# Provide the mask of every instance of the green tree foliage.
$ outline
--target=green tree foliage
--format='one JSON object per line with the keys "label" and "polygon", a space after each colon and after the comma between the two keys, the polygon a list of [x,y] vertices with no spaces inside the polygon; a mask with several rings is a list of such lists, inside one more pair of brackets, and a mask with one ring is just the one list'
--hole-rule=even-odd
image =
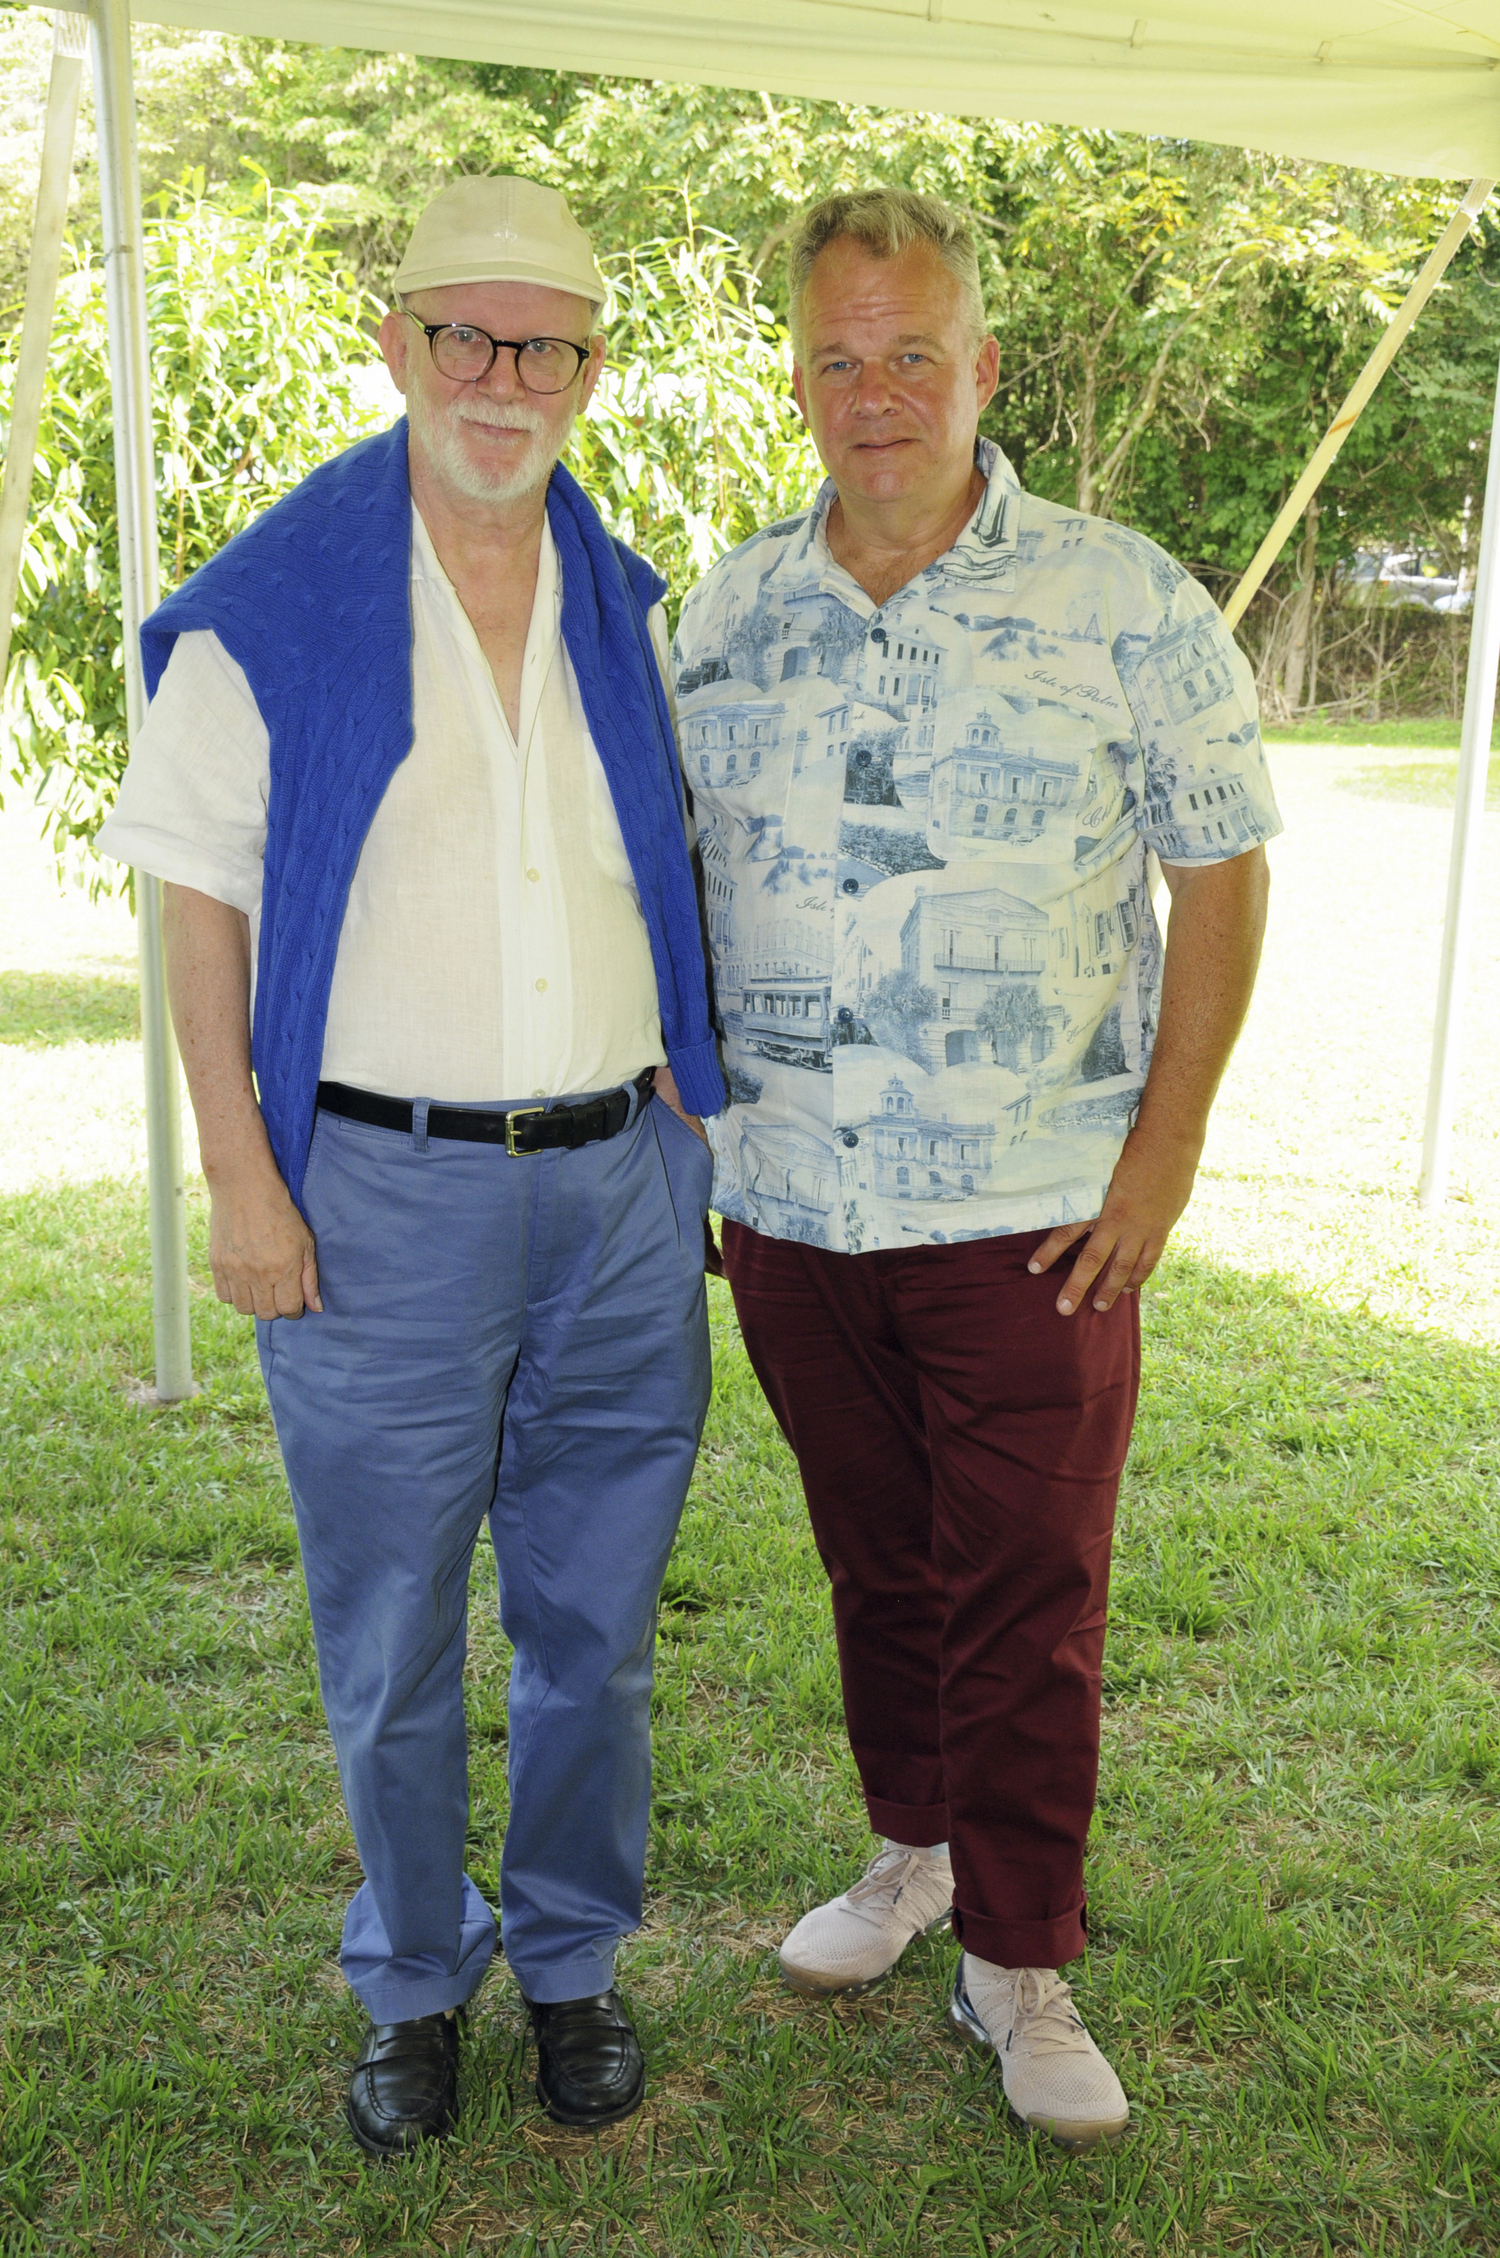
{"label": "green tree foliage", "polygon": [[758,528],[806,505],[822,473],[791,394],[789,343],[729,238],[698,228],[690,236],[662,237],[604,260],[610,294],[603,318],[611,340],[611,360],[574,442],[574,466],[615,532],[650,556],[671,586],[672,618],[686,591],[717,558]]}
{"label": "green tree foliage", "polygon": [[[937,192],[972,217],[1001,358],[1001,388],[984,422],[1036,491],[1141,525],[1222,593],[1244,564],[1453,205],[1452,185],[1397,181],[1190,143],[395,56],[137,27],[143,174],[162,194],[148,228],[165,576],[169,585],[265,503],[368,425],[350,366],[374,358],[368,328],[416,211],[458,172],[514,169],[565,188],[608,273],[611,365],[575,447],[575,462],[613,527],[653,557],[680,597],[703,568],[756,527],[805,504],[820,474],[789,389],[784,244],[797,211],[817,195],[881,182]],[[1247,627],[1272,709],[1294,710],[1317,694],[1321,625],[1356,549],[1412,544],[1469,563],[1500,327],[1500,230],[1486,221],[1383,385]],[[103,291],[97,255],[80,247],[65,285],[8,703],[22,765],[71,775],[59,835],[88,833],[118,771],[122,748]],[[18,301],[46,66],[45,28],[28,12],[0,13],[0,267]],[[82,245],[98,208],[88,101],[80,125],[76,208]]]}
{"label": "green tree foliage", "polygon": [[[171,588],[317,464],[379,423],[360,396],[356,365],[369,359],[366,300],[319,243],[321,216],[317,197],[260,188],[254,199],[208,194],[199,183],[159,200],[143,235],[159,453],[158,526],[164,588]],[[59,848],[92,835],[116,790],[126,751],[120,644],[120,592],[103,270],[96,253],[77,247],[60,289],[4,713],[16,766],[58,789],[53,835]],[[15,337],[0,368],[0,397],[8,390]]]}

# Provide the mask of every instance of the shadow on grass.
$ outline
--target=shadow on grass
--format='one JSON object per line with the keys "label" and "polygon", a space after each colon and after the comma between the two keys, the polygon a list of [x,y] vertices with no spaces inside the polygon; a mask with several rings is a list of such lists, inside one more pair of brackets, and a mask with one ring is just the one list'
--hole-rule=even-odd
{"label": "shadow on grass", "polygon": [[[1147,1292],[1148,1375],[1121,1515],[1088,1960],[1075,1971],[1080,2005],[1125,2078],[1137,2124],[1118,2153],[1071,2162],[1010,2129],[993,2067],[949,2049],[942,2016],[953,1946],[925,1939],[868,2001],[811,2007],[775,1981],[774,1943],[803,1908],[845,1886],[870,1850],[842,1733],[825,1589],[789,1460],[750,1376],[723,1288],[712,1289],[717,1395],[663,1610],[647,1919],[620,1971],[648,2053],[652,2089],[640,2118],[593,2142],[559,2134],[539,2116],[516,1989],[497,1968],[470,2025],[462,2125],[446,2147],[389,2172],[365,2165],[339,2129],[339,2094],[360,2025],[334,1965],[340,1910],[357,1874],[319,1713],[295,1544],[247,1329],[205,1294],[195,1305],[201,1398],[145,1412],[123,1394],[151,1356],[144,1219],[138,1194],[103,1185],[0,1204],[9,1363],[0,1558],[11,1629],[0,1656],[0,1759],[10,1790],[0,1950],[8,1996],[0,2151],[0,2243],[7,2252],[650,2252],[661,2258],[796,2253],[1257,2254],[1500,2250],[1500,2023],[1494,1967],[1500,1923],[1500,1356],[1331,1311],[1276,1284],[1173,1258]],[[493,1621],[493,1569],[476,1559],[470,1660],[471,1872],[493,1896],[505,1807],[505,1652]]]}
{"label": "shadow on grass", "polygon": [[140,1036],[138,987],[133,980],[94,976],[0,971],[0,1043],[30,1048],[43,1048],[70,1042],[107,1042]]}

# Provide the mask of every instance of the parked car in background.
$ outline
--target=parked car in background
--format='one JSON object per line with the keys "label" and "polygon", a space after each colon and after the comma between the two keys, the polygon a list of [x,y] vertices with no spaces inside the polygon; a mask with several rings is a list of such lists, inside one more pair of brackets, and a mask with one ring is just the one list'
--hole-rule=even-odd
{"label": "parked car in background", "polygon": [[1443,571],[1441,559],[1429,552],[1412,550],[1381,552],[1359,551],[1344,584],[1345,600],[1358,603],[1419,606],[1442,611],[1462,611],[1472,603],[1472,590],[1461,585],[1461,579]]}

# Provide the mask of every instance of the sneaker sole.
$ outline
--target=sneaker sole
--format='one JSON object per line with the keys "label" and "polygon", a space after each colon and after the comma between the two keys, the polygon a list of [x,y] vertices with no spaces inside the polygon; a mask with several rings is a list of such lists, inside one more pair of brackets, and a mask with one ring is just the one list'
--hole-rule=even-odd
{"label": "sneaker sole", "polygon": [[[1068,2153],[1083,2154],[1101,2145],[1112,2147],[1118,2145],[1128,2128],[1129,2118],[1120,2124],[1079,2125],[1059,2130],[1052,2119],[1025,2117],[1005,2095],[1006,2107],[1015,2123],[1027,2131],[1043,2133],[1058,2147]],[[948,2020],[951,2031],[965,2044],[988,2055],[999,2068],[998,2054],[984,2026],[967,2002],[953,1996],[949,2003]]]}
{"label": "sneaker sole", "polygon": [[[885,1981],[899,1962],[900,1955],[874,1976],[852,1982],[820,1980],[813,1972],[790,1969],[784,1961],[780,1963],[783,1983],[800,1996],[814,1998],[854,1997],[869,1993]],[[914,1932],[908,1943],[918,1936],[930,1936],[950,1926],[951,1915],[946,1910],[932,1922]]]}

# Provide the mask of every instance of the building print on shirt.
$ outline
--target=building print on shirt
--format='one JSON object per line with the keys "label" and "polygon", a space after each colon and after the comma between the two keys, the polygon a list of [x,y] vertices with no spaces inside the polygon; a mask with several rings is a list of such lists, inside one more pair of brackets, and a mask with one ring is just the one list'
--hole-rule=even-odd
{"label": "building print on shirt", "polygon": [[809,514],[749,541],[716,566],[684,606],[674,658],[684,762],[695,796],[730,1105],[709,1127],[717,1162],[715,1207],[759,1230],[851,1252],[1031,1229],[1096,1214],[1146,1077],[1158,1006],[1161,942],[1147,880],[1147,848],[1182,862],[1223,859],[1279,829],[1259,740],[1249,673],[1203,591],[1143,536],[1024,495],[997,449],[980,443],[987,495],[956,547],[878,608],[835,563],[820,532],[831,489]]}

